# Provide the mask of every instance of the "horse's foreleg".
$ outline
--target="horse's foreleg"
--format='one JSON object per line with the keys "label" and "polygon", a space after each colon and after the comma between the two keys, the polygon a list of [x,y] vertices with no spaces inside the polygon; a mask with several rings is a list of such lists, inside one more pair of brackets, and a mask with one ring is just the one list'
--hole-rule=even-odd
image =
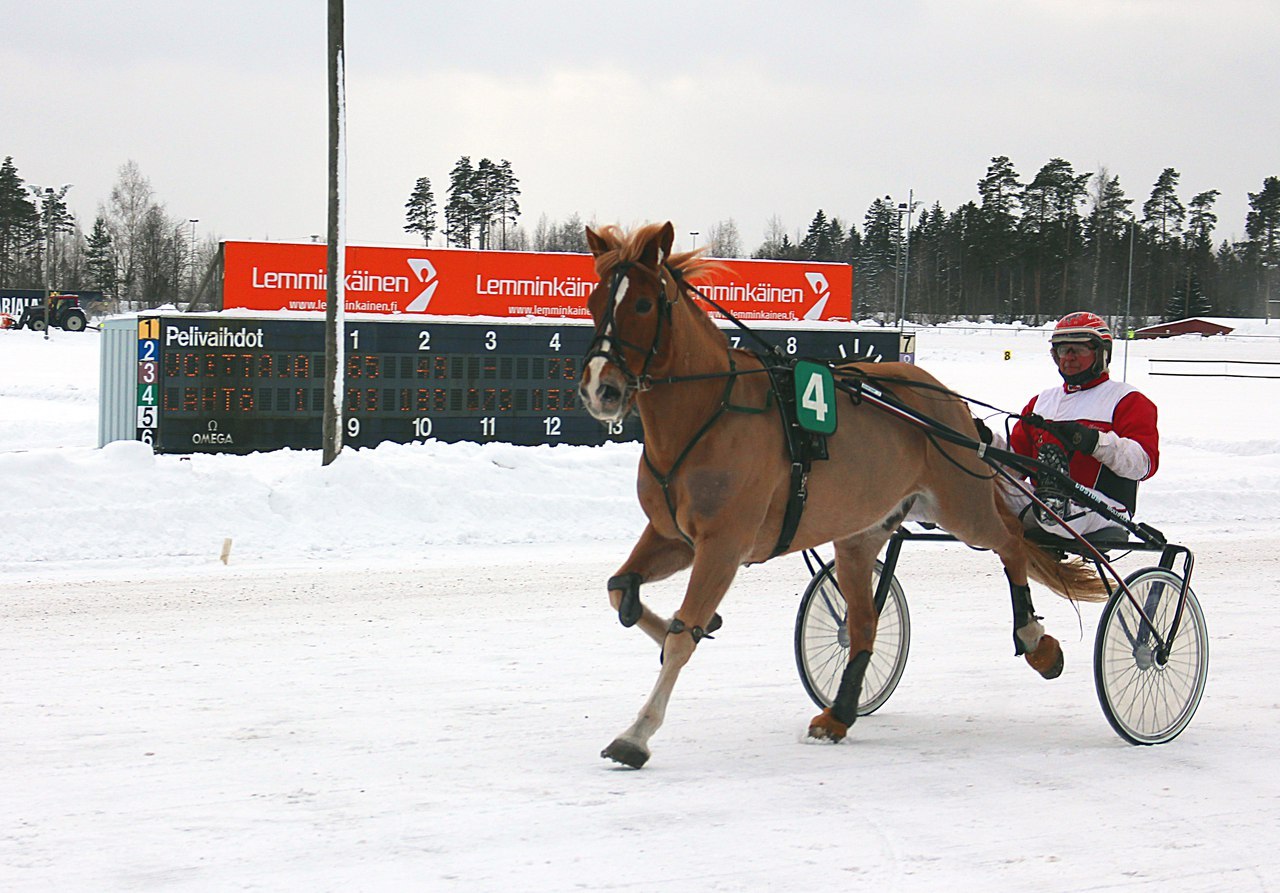
{"label": "horse's foreleg", "polygon": [[812,739],[841,741],[857,718],[857,708],[867,667],[872,654],[878,620],[871,583],[875,557],[884,539],[877,537],[869,540],[855,540],[837,543],[836,566],[838,583],[846,601],[847,612],[846,626],[849,638],[849,658],[832,705],[811,720],[808,733]]}
{"label": "horse's foreleg", "polygon": [[698,642],[715,628],[718,617],[715,610],[732,581],[738,567],[738,555],[725,549],[713,550],[701,548],[695,559],[685,599],[663,634],[663,660],[657,681],[636,719],[628,729],[614,739],[602,752],[601,756],[634,768],[641,768],[650,756],[648,741],[662,725],[669,700],[680,671],[689,660]]}
{"label": "horse's foreleg", "polygon": [[626,561],[609,581],[609,600],[624,626],[636,625],[659,645],[663,645],[669,622],[644,606],[639,597],[640,583],[659,581],[687,567],[693,561],[693,550],[682,540],[667,539],[657,534],[652,525],[648,525]]}

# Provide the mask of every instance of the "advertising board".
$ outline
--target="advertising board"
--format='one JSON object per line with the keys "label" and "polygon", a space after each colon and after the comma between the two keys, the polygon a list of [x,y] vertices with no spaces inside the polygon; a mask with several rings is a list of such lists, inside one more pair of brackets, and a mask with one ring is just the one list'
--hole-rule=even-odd
{"label": "advertising board", "polygon": [[[587,318],[586,300],[597,281],[591,255],[581,254],[358,246],[348,246],[345,261],[345,309],[350,312],[429,316],[457,315],[502,317]],[[849,320],[851,311],[852,269],[847,264],[733,259],[721,261],[725,269],[696,284],[709,297],[746,321]],[[224,242],[223,309],[314,311],[324,310],[327,281],[327,246],[321,243]]]}

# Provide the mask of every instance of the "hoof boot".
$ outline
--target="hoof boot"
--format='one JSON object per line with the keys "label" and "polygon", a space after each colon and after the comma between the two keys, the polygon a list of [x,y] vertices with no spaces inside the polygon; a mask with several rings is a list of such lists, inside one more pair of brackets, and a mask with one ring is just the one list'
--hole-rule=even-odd
{"label": "hoof boot", "polygon": [[1042,637],[1036,648],[1024,655],[1026,662],[1045,679],[1054,679],[1060,676],[1064,667],[1064,656],[1059,642],[1053,637],[1047,634]]}
{"label": "hoof boot", "polygon": [[610,759],[616,762],[634,769],[639,769],[646,763],[650,755],[647,749],[633,742],[619,738],[610,743],[601,753],[602,758]]}

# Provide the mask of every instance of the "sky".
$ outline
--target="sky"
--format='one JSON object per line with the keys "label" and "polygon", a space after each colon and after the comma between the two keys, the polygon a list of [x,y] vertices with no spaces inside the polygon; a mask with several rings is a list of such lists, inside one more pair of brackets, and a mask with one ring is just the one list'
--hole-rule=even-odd
{"label": "sky", "polygon": [[[1107,168],[1139,208],[1165,166],[1180,171],[1180,198],[1219,189],[1217,240],[1243,238],[1249,193],[1280,172],[1273,89],[1280,80],[1280,6],[1266,0],[931,0],[770,3],[757,2],[527,3],[406,4],[368,0],[346,3],[347,239],[352,243],[407,244],[403,207],[418,177],[429,177],[442,208],[450,170],[458,157],[508,159],[521,183],[522,224],[532,231],[540,218],[622,224],[672,219],[683,248],[732,218],[748,251],[757,246],[774,218],[790,233],[803,232],[818,209],[860,227],[870,202],[884,195],[952,209],[971,199],[993,156],[1008,155],[1025,183],[1051,158],[1064,157],[1081,173]],[[319,2],[125,2],[106,4],[0,2],[6,37],[0,64],[0,156],[11,155],[23,180],[42,187],[71,183],[68,204],[87,230],[127,161],[134,160],[173,219],[194,220],[198,238],[304,240],[326,231],[327,147],[326,4]]]}

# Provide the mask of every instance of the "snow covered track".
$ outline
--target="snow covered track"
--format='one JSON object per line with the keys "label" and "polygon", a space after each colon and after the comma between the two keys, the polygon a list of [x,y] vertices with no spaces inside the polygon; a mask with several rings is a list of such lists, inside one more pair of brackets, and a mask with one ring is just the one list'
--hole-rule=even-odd
{"label": "snow covered track", "polygon": [[[1117,741],[1097,708],[1088,661],[1098,607],[1086,605],[1079,639],[1069,604],[1045,600],[1068,654],[1067,674],[1048,685],[1008,658],[1004,584],[983,556],[947,546],[904,557],[900,573],[917,617],[911,662],[895,698],[841,747],[803,746],[804,724],[811,709],[790,661],[790,625],[805,568],[795,557],[744,570],[726,606],[726,622],[662,732],[663,752],[643,777],[599,763],[599,737],[625,717],[657,664],[653,644],[618,627],[599,583],[612,567],[611,549],[514,549],[494,563],[481,548],[460,550],[448,559],[388,569],[324,566],[268,572],[219,568],[188,576],[131,575],[74,584],[35,581],[5,587],[1,753],[9,771],[2,800],[10,828],[0,837],[0,886],[23,889],[392,889],[525,889],[659,889],[672,851],[698,849],[697,885],[712,890],[795,889],[835,875],[892,889],[991,889],[993,882],[1061,891],[1170,882],[1182,890],[1264,890],[1280,861],[1274,847],[1258,846],[1280,826],[1280,789],[1272,767],[1277,690],[1255,672],[1280,658],[1271,584],[1280,571],[1269,539],[1203,542],[1199,581],[1216,646],[1209,688],[1192,728],[1166,748],[1131,748]],[[673,580],[650,590],[663,609],[678,600],[681,586]],[[844,833],[851,808],[867,820],[863,833]],[[595,846],[622,828],[628,845]]]}
{"label": "snow covered track", "polygon": [[[12,333],[0,343],[0,651],[0,890],[277,890],[638,891],[750,891],[844,888],[893,891],[1272,890],[1280,867],[1280,782],[1274,769],[1280,689],[1271,670],[1280,655],[1280,422],[1274,382],[1146,378],[1144,352],[1231,349],[1231,343],[1135,344],[1129,372],[1162,408],[1163,468],[1139,495],[1140,514],[1198,555],[1193,584],[1207,615],[1212,659],[1207,691],[1192,724],[1174,743],[1149,749],[1126,746],[1106,724],[1093,689],[1090,657],[1100,606],[1036,601],[1067,652],[1064,676],[1045,683],[1009,655],[1007,587],[991,557],[940,544],[905,550],[897,572],[912,609],[912,656],[894,697],[838,747],[802,744],[812,707],[793,668],[792,623],[808,573],[797,556],[742,570],[722,607],[724,627],[687,669],[645,773],[616,770],[597,756],[602,741],[629,719],[657,669],[657,647],[619,625],[604,588],[642,522],[626,485],[599,492],[602,474],[634,480],[635,451],[426,444],[345,453],[324,473],[317,455],[151,457],[130,446],[93,450],[94,332],[45,341]],[[954,334],[923,332],[921,361],[952,387],[1017,407],[1032,383],[1046,380],[1043,334]],[[684,576],[645,588],[654,609],[669,613],[681,596]],[[235,540],[228,567],[217,560],[225,536]]]}

